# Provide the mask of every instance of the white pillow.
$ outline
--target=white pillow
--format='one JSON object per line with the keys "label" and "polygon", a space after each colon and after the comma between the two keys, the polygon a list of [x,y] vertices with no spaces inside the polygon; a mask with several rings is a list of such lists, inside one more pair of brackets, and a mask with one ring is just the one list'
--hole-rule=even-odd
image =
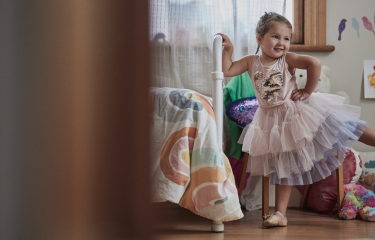
{"label": "white pillow", "polygon": [[362,167],[365,174],[370,173],[374,173],[375,175],[375,152],[358,152],[361,158],[362,162]]}
{"label": "white pillow", "polygon": [[[349,150],[353,152],[356,160],[356,168],[355,175],[352,179],[351,184],[353,184],[357,183],[362,173],[363,160],[362,155],[361,155],[356,151],[353,148],[349,149]],[[362,159],[362,163],[361,161]]]}

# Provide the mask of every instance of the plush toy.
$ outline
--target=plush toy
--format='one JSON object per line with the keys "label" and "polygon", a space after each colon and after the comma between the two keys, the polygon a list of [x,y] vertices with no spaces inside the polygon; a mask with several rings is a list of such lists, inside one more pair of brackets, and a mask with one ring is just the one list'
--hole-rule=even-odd
{"label": "plush toy", "polygon": [[344,185],[344,189],[345,195],[343,202],[342,208],[339,215],[342,219],[346,219],[348,220],[357,218],[361,218],[366,221],[370,221],[375,222],[375,185],[374,176],[370,175],[365,175],[365,179],[361,182],[367,182],[372,180],[371,189],[367,189],[363,186],[354,184],[350,184]]}
{"label": "plush toy", "polygon": [[365,174],[362,170],[362,173],[360,177],[359,178],[358,182],[356,184],[364,187],[369,190],[375,191],[375,184],[373,184],[375,181],[375,174],[373,173],[369,173]]}
{"label": "plush toy", "polygon": [[[330,82],[329,78],[331,73],[331,72],[328,66],[322,65],[321,70],[319,81],[316,88],[315,88],[314,92],[329,93],[331,93]],[[306,84],[307,80],[307,70],[301,69],[296,69],[296,72],[295,72],[298,88],[304,88]],[[345,104],[350,104],[350,99],[348,95],[344,92],[340,91],[335,94],[345,97]]]}

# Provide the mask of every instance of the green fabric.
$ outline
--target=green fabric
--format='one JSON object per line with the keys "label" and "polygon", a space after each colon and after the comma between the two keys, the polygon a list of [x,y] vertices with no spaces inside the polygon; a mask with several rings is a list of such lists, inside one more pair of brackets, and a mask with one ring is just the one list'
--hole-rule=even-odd
{"label": "green fabric", "polygon": [[[243,74],[233,77],[225,87],[223,93],[223,98],[225,109],[229,103],[238,99],[250,97],[255,97],[255,93],[252,85],[251,80],[247,72],[243,73]],[[229,125],[232,145],[228,155],[237,159],[240,159],[242,152],[242,145],[237,143],[238,140],[242,132],[242,129],[227,117]]]}

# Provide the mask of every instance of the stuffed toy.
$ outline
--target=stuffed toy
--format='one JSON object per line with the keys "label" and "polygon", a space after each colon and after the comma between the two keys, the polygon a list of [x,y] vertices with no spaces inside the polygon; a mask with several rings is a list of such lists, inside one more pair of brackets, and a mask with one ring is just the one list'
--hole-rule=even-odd
{"label": "stuffed toy", "polygon": [[[321,71],[319,81],[316,88],[315,88],[314,92],[329,93],[331,93],[330,82],[329,78],[331,74],[330,68],[322,64]],[[298,88],[304,88],[306,84],[307,80],[307,70],[303,69],[296,69],[295,75]],[[350,104],[350,99],[348,95],[344,92],[343,91],[339,91],[335,94],[345,97],[345,104]]]}
{"label": "stuffed toy", "polygon": [[360,179],[359,183],[365,183],[368,187],[368,182],[372,181],[370,189],[366,189],[363,185],[351,184],[344,185],[345,196],[343,202],[342,208],[339,214],[340,218],[350,220],[350,219],[361,218],[366,221],[370,221],[375,222],[375,179],[373,174],[368,174],[360,176],[364,179]]}
{"label": "stuffed toy", "polygon": [[364,174],[366,173],[362,171],[362,173],[360,177],[359,178],[358,182],[355,184],[365,187],[366,189],[375,191],[374,186],[375,188],[375,185],[373,184],[375,181],[375,175],[374,173],[370,173]]}

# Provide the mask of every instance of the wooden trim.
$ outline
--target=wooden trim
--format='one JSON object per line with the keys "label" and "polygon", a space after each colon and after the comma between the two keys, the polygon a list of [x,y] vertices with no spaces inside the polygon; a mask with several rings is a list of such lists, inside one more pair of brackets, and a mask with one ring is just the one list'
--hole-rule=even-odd
{"label": "wooden trim", "polygon": [[318,0],[318,4],[317,9],[318,10],[317,15],[318,19],[317,20],[317,28],[318,26],[317,33],[317,45],[320,46],[325,46],[326,44],[326,0]]}
{"label": "wooden trim", "polygon": [[249,153],[245,153],[244,156],[243,160],[243,164],[241,172],[240,183],[239,181],[238,195],[239,201],[241,201],[241,197],[245,182],[246,178],[247,162],[248,164]]}
{"label": "wooden trim", "polygon": [[300,205],[300,209],[305,209],[307,207],[308,199],[310,193],[312,188],[312,184],[308,184],[310,185],[306,185],[304,191],[304,193],[302,197]]}
{"label": "wooden trim", "polygon": [[317,0],[306,0],[304,6],[304,27],[305,31],[304,32],[304,44],[313,46],[317,45],[316,39],[317,35],[316,17],[317,13]]}
{"label": "wooden trim", "polygon": [[338,159],[339,160],[341,164],[337,170],[336,171],[337,189],[337,207],[339,214],[341,210],[344,197],[344,188],[343,169],[343,158],[341,154],[337,151]]}
{"label": "wooden trim", "polygon": [[269,177],[265,176],[262,176],[262,217],[266,216],[264,215],[269,215]]}
{"label": "wooden trim", "polygon": [[304,30],[305,28],[304,35],[305,39],[304,44],[314,46],[324,46],[326,43],[326,0],[305,0],[304,9]]}
{"label": "wooden trim", "polygon": [[291,43],[294,44],[303,44],[304,42],[304,0],[294,0],[293,3],[293,34]]}
{"label": "wooden trim", "polygon": [[293,27],[294,29],[290,51],[298,51],[321,52],[327,52],[334,51],[335,47],[330,45],[326,46],[326,6],[327,8],[326,0],[294,0],[293,13],[294,20],[293,21]]}
{"label": "wooden trim", "polygon": [[317,46],[306,45],[298,44],[291,44],[289,51],[298,51],[315,52],[331,52],[335,50],[335,46],[331,45]]}

